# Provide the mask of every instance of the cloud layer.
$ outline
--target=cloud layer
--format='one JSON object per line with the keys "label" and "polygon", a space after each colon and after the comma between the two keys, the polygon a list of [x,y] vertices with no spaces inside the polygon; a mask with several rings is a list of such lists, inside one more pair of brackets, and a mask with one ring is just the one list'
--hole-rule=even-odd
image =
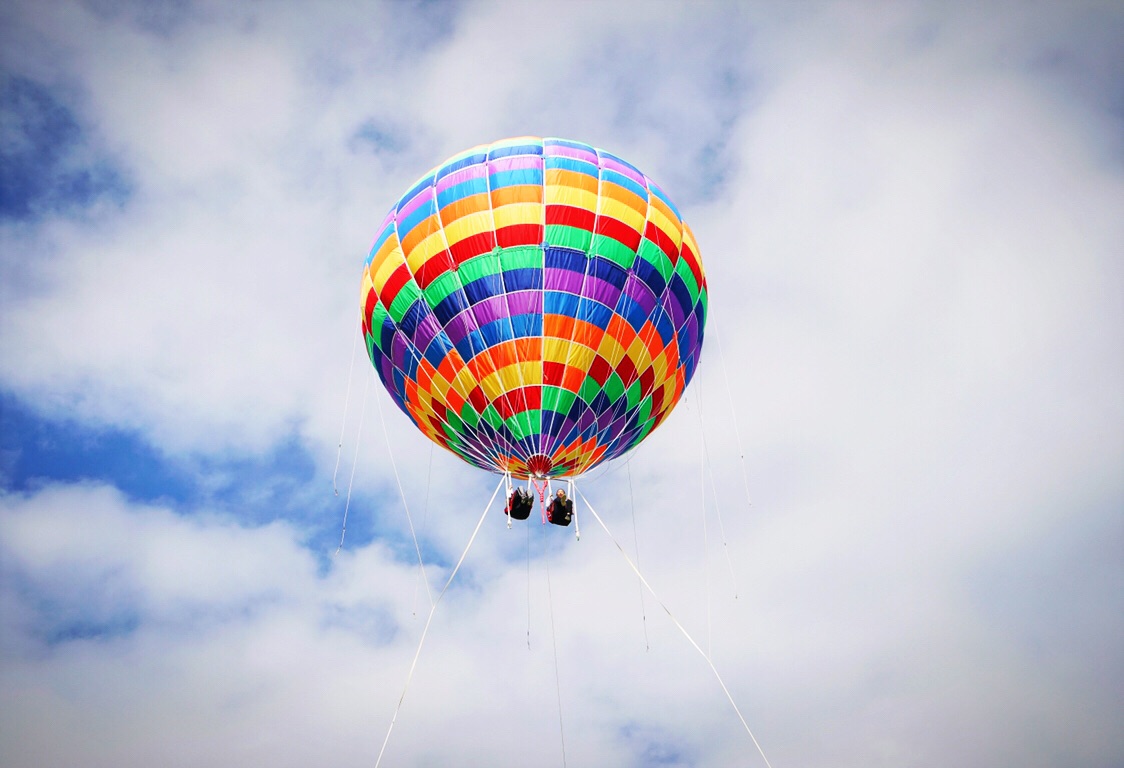
{"label": "cloud layer", "polygon": [[[65,3],[10,5],[3,13],[0,395],[51,429],[5,415],[6,429],[128,446],[180,480],[153,491],[44,445],[5,445],[0,521],[0,759],[4,765],[371,765],[379,752],[433,599],[467,543],[494,483],[432,450],[373,384],[360,350],[352,370],[359,267],[385,209],[425,169],[461,148],[513,134],[571,135],[629,158],[673,194],[701,242],[713,310],[701,371],[676,412],[631,458],[579,485],[677,620],[711,657],[773,765],[1115,765],[1123,760],[1124,618],[1124,332],[1120,64],[1124,17],[1112,4],[989,5],[964,11],[926,3],[813,5],[440,3],[354,5]],[[579,507],[582,539],[536,525],[508,529],[494,509],[436,615],[388,747],[385,765],[554,765],[630,765],[763,765],[710,669],[640,584],[604,531]],[[332,558],[348,493],[348,545]],[[428,582],[421,582],[410,526],[418,530]]]}

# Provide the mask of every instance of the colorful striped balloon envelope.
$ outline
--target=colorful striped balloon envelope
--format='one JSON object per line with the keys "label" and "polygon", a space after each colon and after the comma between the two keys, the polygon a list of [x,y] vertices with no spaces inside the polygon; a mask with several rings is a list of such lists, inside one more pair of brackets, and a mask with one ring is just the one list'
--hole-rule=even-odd
{"label": "colorful striped balloon envelope", "polygon": [[706,281],[694,236],[667,195],[636,167],[609,153],[573,140],[522,137],[475,147],[453,157],[424,176],[403,195],[386,216],[368,256],[362,278],[362,322],[369,357],[391,397],[427,437],[479,468],[520,477],[574,477],[635,447],[667,417],[689,383],[698,364],[707,310]]}

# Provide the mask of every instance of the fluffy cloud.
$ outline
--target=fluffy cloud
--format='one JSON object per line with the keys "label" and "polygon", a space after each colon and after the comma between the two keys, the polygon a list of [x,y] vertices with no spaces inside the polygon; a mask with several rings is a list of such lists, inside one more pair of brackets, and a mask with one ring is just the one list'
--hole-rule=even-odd
{"label": "fluffy cloud", "polygon": [[[457,149],[510,134],[574,135],[629,157],[672,192],[701,240],[714,311],[702,368],[676,415],[624,463],[598,472],[580,485],[669,608],[711,656],[773,764],[1114,764],[1124,753],[1115,725],[1122,707],[1120,505],[1124,489],[1121,227],[1119,12],[1109,4],[951,9],[921,3],[865,6],[585,5],[376,3],[360,7],[186,5],[161,15],[140,5],[64,4],[7,8],[2,61],[8,73],[43,90],[80,130],[56,179],[84,166],[112,167],[119,184],[69,207],[45,205],[1,221],[0,387],[43,416],[126,432],[201,471],[200,486],[238,484],[244,500],[266,479],[223,463],[295,445],[328,495],[354,339],[356,271],[385,207],[421,172]],[[0,755],[6,765],[370,763],[378,752],[429,608],[397,488],[402,485],[436,595],[470,535],[493,484],[426,444],[373,385],[360,349],[352,378],[338,483],[341,509],[358,456],[348,546],[334,559],[311,491],[292,492],[307,513],[260,526],[239,506],[143,504],[106,485],[44,485],[0,503],[3,655]],[[537,524],[508,531],[493,510],[435,621],[387,752],[388,763],[482,765],[558,763],[591,764],[756,765],[755,751],[713,677],[586,512],[581,542]],[[5,118],[4,151],[27,158],[28,123]]]}

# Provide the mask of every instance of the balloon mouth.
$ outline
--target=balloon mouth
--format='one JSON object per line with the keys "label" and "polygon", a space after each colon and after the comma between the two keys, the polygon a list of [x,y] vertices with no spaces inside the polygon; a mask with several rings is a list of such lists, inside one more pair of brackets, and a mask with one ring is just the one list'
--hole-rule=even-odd
{"label": "balloon mouth", "polygon": [[536,454],[529,457],[526,463],[528,471],[531,475],[542,478],[547,476],[554,465],[551,458],[543,454]]}

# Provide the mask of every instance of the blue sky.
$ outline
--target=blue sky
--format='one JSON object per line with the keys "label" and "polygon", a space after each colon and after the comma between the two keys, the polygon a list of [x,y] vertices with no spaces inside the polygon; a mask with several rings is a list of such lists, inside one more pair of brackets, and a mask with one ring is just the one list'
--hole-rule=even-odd
{"label": "blue sky", "polygon": [[[630,458],[578,484],[671,611],[710,655],[772,765],[1120,765],[1124,760],[1124,299],[1123,13],[1112,3],[728,3],[478,2],[268,3],[15,2],[0,10],[0,758],[3,766],[373,765],[429,613],[496,483],[429,445],[381,391],[354,340],[360,268],[386,208],[428,167],[474,144],[522,134],[574,137],[629,159],[667,189],[696,233],[711,286],[711,323],[698,375],[674,415]],[[620,765],[765,765],[713,676],[587,513],[581,537],[535,524],[508,528],[493,509],[435,617],[383,765],[562,765]],[[335,553],[349,488],[347,545]],[[409,520],[427,565],[420,576]]]}

